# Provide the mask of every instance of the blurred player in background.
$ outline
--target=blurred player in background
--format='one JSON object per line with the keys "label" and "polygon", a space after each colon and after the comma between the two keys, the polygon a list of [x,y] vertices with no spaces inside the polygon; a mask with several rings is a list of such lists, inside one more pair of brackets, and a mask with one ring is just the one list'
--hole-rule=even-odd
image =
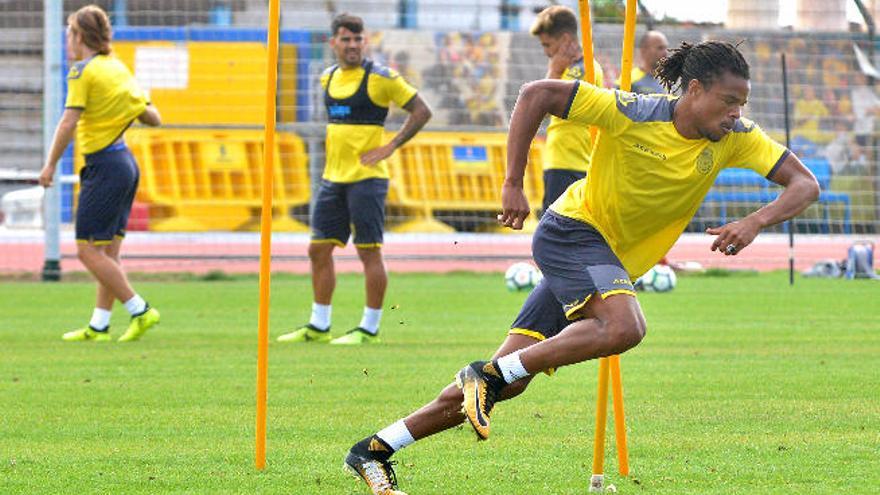
{"label": "blurred player in background", "polygon": [[[326,138],[326,163],[311,222],[312,236],[309,251],[314,299],[309,322],[294,331],[280,336],[277,341],[297,343],[312,342],[338,344],[379,343],[378,334],[387,279],[387,275],[381,251],[385,218],[385,202],[388,191],[389,173],[386,160],[398,148],[415,136],[431,117],[431,110],[414,89],[395,71],[365,58],[366,40],[362,18],[348,14],[340,14],[332,20],[330,45],[339,63],[323,71],[321,82],[329,121]],[[336,281],[333,254],[334,247],[344,247],[352,234],[358,255],[364,266],[366,301],[360,325],[331,341],[331,303]],[[382,144],[385,120],[392,102],[410,113],[399,131],[388,143]]]}
{"label": "blurred player in background", "polygon": [[[631,92],[641,94],[664,94],[666,90],[654,74],[661,60],[668,55],[668,41],[665,35],[659,31],[651,30],[643,34],[639,41],[640,64],[632,69],[631,76]],[[619,79],[616,85],[619,89]]]}
{"label": "blurred player in background", "polygon": [[489,361],[476,361],[464,367],[434,401],[352,446],[344,464],[377,494],[400,494],[389,457],[416,441],[468,421],[480,440],[490,437],[490,416],[497,401],[519,396],[538,373],[600,357],[619,354],[639,344],[646,332],[646,323],[630,280],[652,267],[684,231],[722,167],[747,167],[785,187],[777,199],[742,219],[706,231],[716,237],[710,248],[731,256],[747,248],[763,228],[794,217],[819,197],[818,181],[798,158],[740,115],[750,93],[749,66],[736,46],[711,40],[695,45],[685,44],[662,62],[657,75],[668,89],[681,88],[682,97],[652,96],[604,89],[578,81],[541,80],[524,85],[509,123],[507,176],[503,186],[501,224],[518,230],[531,212],[522,186],[530,145],[546,113],[602,128],[588,178],[573,183],[542,217],[533,238],[533,256],[545,278],[532,291],[500,347]]}
{"label": "blurred player in background", "polygon": [[97,6],[91,5],[82,8],[69,16],[66,34],[66,45],[69,59],[77,61],[71,68],[67,78],[68,90],[64,112],[56,128],[52,144],[38,181],[45,187],[51,186],[58,161],[76,133],[78,148],[84,155],[86,164],[80,173],[81,183],[75,222],[78,258],[97,281],[96,306],[88,326],[66,333],[61,337],[66,341],[110,341],[109,326],[113,302],[118,299],[131,315],[131,321],[125,333],[118,340],[122,342],[137,340],[150,328],[159,322],[159,313],[133,290],[121,265],[120,250],[139,179],[138,165],[122,138],[125,130],[136,120],[151,126],[161,125],[160,116],[125,65],[111,55],[111,25],[107,14]]}
{"label": "blurred player in background", "polygon": [[[592,140],[589,126],[551,116],[547,132],[543,167],[544,195],[542,205],[542,213],[573,183],[580,179],[584,178],[589,167],[592,154]],[[578,40],[578,25],[577,18],[573,10],[564,6],[551,6],[539,12],[529,32],[538,39],[548,59],[547,79],[578,80],[586,80],[582,48]],[[603,72],[601,66],[594,59],[593,63],[595,78],[592,82],[599,87],[603,87]]]}

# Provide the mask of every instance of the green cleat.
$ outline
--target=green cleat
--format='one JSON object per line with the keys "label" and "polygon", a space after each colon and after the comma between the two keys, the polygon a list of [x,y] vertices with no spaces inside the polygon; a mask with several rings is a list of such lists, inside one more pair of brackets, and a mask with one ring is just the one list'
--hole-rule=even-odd
{"label": "green cleat", "polygon": [[321,343],[326,343],[331,340],[330,329],[322,330],[310,324],[307,324],[291,332],[282,335],[277,338],[277,342],[304,343],[310,342]]}
{"label": "green cleat", "polygon": [[107,342],[111,340],[109,333],[109,328],[103,331],[96,331],[90,325],[83,328],[64,333],[62,336],[62,341],[73,342],[91,341],[96,342]]}
{"label": "green cleat", "polygon": [[329,343],[333,345],[350,345],[373,344],[381,343],[381,341],[377,334],[375,335],[360,327],[356,327],[355,329],[351,330],[344,335],[334,339]]}
{"label": "green cleat", "polygon": [[118,340],[118,342],[129,342],[139,340],[147,330],[159,323],[160,315],[156,309],[148,306],[144,312],[137,316],[133,316],[127,330]]}

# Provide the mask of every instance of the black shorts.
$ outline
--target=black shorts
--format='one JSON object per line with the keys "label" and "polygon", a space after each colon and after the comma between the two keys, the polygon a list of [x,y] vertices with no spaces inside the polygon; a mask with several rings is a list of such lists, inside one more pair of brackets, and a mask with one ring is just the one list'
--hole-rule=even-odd
{"label": "black shorts", "polygon": [[375,178],[352,183],[338,183],[322,180],[312,217],[312,242],[331,242],[341,247],[346,245],[353,232],[355,247],[378,247],[382,246],[385,218],[385,205],[389,184],[389,180]]}
{"label": "black shorts", "polygon": [[510,333],[523,334],[541,340],[555,336],[572,321],[583,318],[582,309],[595,293],[599,293],[603,299],[614,294],[636,295],[633,286],[626,271],[605,240],[597,230],[586,223],[562,216],[550,210],[541,219],[533,238],[533,257],[543,274],[543,279],[528,297],[511,328]]}
{"label": "black shorts", "polygon": [[86,166],[80,171],[80,191],[75,220],[75,233],[77,242],[91,242],[98,245],[110,243],[116,237],[124,237],[127,223],[139,180],[139,172],[137,164],[129,149],[123,144],[115,144],[95,153],[85,155]]}
{"label": "black shorts", "polygon": [[544,194],[542,206],[542,211],[546,212],[551,204],[564,193],[571,184],[585,177],[585,172],[563,169],[551,169],[543,171],[544,190]]}

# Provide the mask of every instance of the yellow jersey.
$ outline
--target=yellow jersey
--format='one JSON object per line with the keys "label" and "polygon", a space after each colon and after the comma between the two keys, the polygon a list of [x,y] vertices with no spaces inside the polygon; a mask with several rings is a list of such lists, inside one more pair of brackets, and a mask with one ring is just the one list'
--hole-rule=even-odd
{"label": "yellow jersey", "polygon": [[720,171],[728,167],[748,168],[766,177],[772,174],[788,154],[788,150],[768,137],[756,124],[742,117],[733,129],[717,143],[704,139],[688,139],[679,134],[671,121],[678,98],[664,95],[643,95],[599,88],[588,84],[576,83],[571,103],[564,116],[571,120],[600,127],[601,132],[587,177],[573,184],[550,208],[561,215],[588,223],[601,233],[633,279],[643,274],[667,253],[693,217]]}
{"label": "yellow jersey", "polygon": [[[557,169],[572,170],[584,172],[588,169],[592,153],[592,144],[589,126],[573,121],[551,116],[547,132],[543,163],[544,170]],[[585,72],[583,58],[566,69],[561,78],[563,80],[585,80]],[[604,83],[603,71],[599,63],[594,60],[594,81],[596,86],[602,87]]]}
{"label": "yellow jersey", "polygon": [[149,102],[145,92],[140,89],[128,68],[115,57],[107,55],[98,55],[72,65],[67,78],[68,90],[65,104],[66,108],[82,110],[76,133],[77,143],[82,153],[87,154],[97,152],[116,141],[139,115],[144,112]]}
{"label": "yellow jersey", "polygon": [[411,86],[394,70],[366,60],[362,66],[346,69],[336,66],[330,67],[322,74],[321,81],[330,122],[327,126],[326,145],[326,161],[323,178],[336,183],[351,183],[373,178],[390,178],[387,161],[383,160],[373,166],[362,165],[359,158],[362,154],[382,145],[383,125],[389,105],[393,102],[400,107],[407,105],[418,92]]}

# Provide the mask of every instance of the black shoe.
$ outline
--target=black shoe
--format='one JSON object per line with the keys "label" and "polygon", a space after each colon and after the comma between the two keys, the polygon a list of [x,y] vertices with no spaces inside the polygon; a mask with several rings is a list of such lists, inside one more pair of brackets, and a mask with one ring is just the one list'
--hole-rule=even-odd
{"label": "black shoe", "polygon": [[463,368],[456,376],[456,384],[463,392],[463,411],[481,441],[488,438],[490,433],[490,414],[502,390],[506,384],[498,371],[492,362],[476,361]]}
{"label": "black shoe", "polygon": [[343,467],[353,476],[365,482],[374,495],[406,495],[405,492],[399,491],[395,473],[392,466],[395,462],[388,460],[392,452],[386,445],[375,437],[371,437],[367,448],[363,448],[361,441],[351,449],[345,459]]}

